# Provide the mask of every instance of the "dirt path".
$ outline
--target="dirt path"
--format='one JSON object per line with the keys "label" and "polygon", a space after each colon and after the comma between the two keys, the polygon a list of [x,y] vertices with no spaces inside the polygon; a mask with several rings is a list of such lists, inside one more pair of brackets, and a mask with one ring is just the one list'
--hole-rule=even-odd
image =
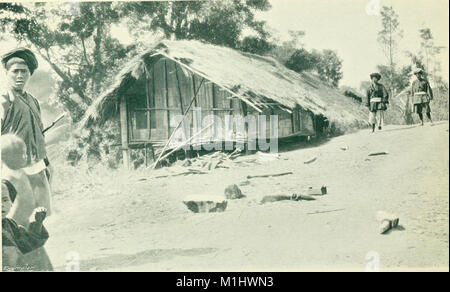
{"label": "dirt path", "polygon": [[[373,135],[365,131],[336,138],[321,146],[281,153],[278,161],[248,164],[230,169],[215,169],[211,174],[144,180],[149,175],[143,171],[130,174],[124,172],[79,174],[56,177],[55,194],[56,215],[49,219],[48,226],[52,236],[47,245],[47,249],[57,269],[64,270],[67,252],[79,253],[81,270],[151,271],[204,270],[262,271],[321,270],[351,270],[364,271],[368,262],[366,255],[372,251],[378,253],[381,270],[415,269],[440,270],[449,268],[449,195],[448,122],[433,126],[415,127],[390,127]],[[185,196],[193,194],[221,194],[227,185],[246,181],[246,175],[282,172],[292,171],[293,175],[274,178],[254,178],[241,188],[246,198],[229,202],[227,212],[211,214],[192,214],[181,202]],[[306,187],[327,185],[329,194],[314,201],[284,201],[260,205],[259,200],[266,195],[301,193]],[[398,214],[402,228],[385,235],[379,235],[375,215],[380,209]],[[372,151],[388,151],[389,155],[370,157],[366,156]],[[309,165],[302,162],[314,156],[319,158]],[[341,146],[348,146],[348,151],[341,150]]]}

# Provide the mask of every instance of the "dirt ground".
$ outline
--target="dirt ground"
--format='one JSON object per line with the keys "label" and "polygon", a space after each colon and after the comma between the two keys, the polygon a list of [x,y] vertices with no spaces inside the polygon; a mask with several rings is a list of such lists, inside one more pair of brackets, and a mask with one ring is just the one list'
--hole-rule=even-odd
{"label": "dirt ground", "polygon": [[[150,177],[171,172],[171,168],[135,172],[94,170],[88,173],[82,170],[61,171],[55,175],[54,190],[55,215],[48,219],[47,226],[51,235],[46,248],[57,270],[65,270],[68,257],[79,254],[79,266],[82,271],[260,271],[346,270],[364,271],[370,260],[365,256],[379,254],[380,271],[397,270],[449,270],[449,123],[439,123],[432,126],[396,127],[392,126],[374,134],[366,130],[336,138],[315,147],[309,147],[305,144],[291,145],[292,150],[281,153],[279,161],[242,163],[231,169],[216,169],[207,174],[161,178]],[[222,213],[198,214],[190,212],[182,202],[185,195],[223,195],[224,188],[233,183],[245,185],[240,187],[246,198],[228,202],[228,209]],[[323,185],[328,186],[328,194],[313,201],[284,201],[260,204],[261,198],[266,195],[289,195],[303,192],[309,186],[319,187]],[[375,215],[380,209],[400,216],[400,228],[383,235],[379,234]],[[256,178],[247,180],[247,175],[288,172],[294,174],[275,178]],[[389,151],[388,155],[368,157],[368,153],[374,151]],[[310,164],[302,163],[315,155],[318,159]]]}

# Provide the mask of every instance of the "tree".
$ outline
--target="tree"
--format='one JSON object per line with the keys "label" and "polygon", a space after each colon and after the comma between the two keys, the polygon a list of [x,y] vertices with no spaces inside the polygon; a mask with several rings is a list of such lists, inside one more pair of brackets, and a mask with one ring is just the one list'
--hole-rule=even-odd
{"label": "tree", "polygon": [[289,59],[285,64],[286,67],[294,71],[299,72],[311,70],[318,67],[317,66],[321,59],[321,56],[317,54],[313,54],[302,48],[303,49],[298,49],[294,51],[294,52]]}
{"label": "tree", "polygon": [[381,11],[382,23],[382,30],[378,34],[378,41],[380,44],[384,53],[385,53],[388,62],[389,74],[385,76],[387,76],[389,89],[392,96],[394,93],[394,81],[393,81],[395,73],[396,61],[396,57],[399,41],[403,38],[403,33],[399,26],[399,17],[396,13],[392,7],[383,6]]}
{"label": "tree", "polygon": [[268,35],[265,29],[265,22],[255,20],[255,11],[265,11],[272,8],[268,0],[212,0],[210,1],[164,1],[132,2],[124,4],[124,13],[128,14],[130,13],[135,17],[129,19],[129,24],[133,31],[151,31],[156,32],[161,31],[166,38],[181,39],[193,39],[202,40],[213,44],[222,45],[234,48],[240,48],[243,31],[247,28],[254,31],[262,40],[266,40]]}
{"label": "tree", "polygon": [[241,51],[260,55],[265,55],[267,54],[273,49],[274,45],[268,41],[262,38],[254,36],[248,36],[243,39],[239,48]]}
{"label": "tree", "polygon": [[270,54],[281,63],[284,64],[289,60],[296,50],[303,49],[304,45],[301,40],[305,36],[305,32],[300,30],[296,31],[288,31],[290,37],[287,41],[283,41],[281,45],[275,45],[278,43],[278,39],[274,41],[275,44]]}
{"label": "tree", "polygon": [[319,77],[334,87],[338,87],[339,83],[343,76],[342,67],[342,60],[340,59],[335,51],[326,49],[322,51],[318,64],[316,66]]}
{"label": "tree", "polygon": [[339,83],[343,76],[342,69],[342,60],[338,56],[336,52],[332,50],[324,50],[320,52],[316,50],[309,52],[304,48],[295,50],[289,59],[285,62],[285,66],[290,69],[297,72],[310,71],[315,71],[321,80],[326,81],[330,86],[338,87]]}
{"label": "tree", "polygon": [[[65,112],[70,116],[74,124],[81,120],[87,108],[92,102],[111,83],[114,73],[130,54],[134,54],[133,48],[124,46],[111,33],[111,25],[121,22],[120,8],[119,4],[108,2],[80,3],[75,7],[68,7],[63,3],[0,4],[0,21],[3,32],[7,32],[22,44],[31,48],[51,66],[55,75],[59,76],[55,89],[55,95],[52,101],[63,107]],[[100,157],[109,152],[109,148],[100,146],[114,143],[105,143],[105,141],[115,140],[118,133],[113,126],[100,129],[93,128],[83,135],[73,144],[82,145],[81,150],[86,157]]]}
{"label": "tree", "polygon": [[411,65],[404,66],[399,70],[396,69],[393,73],[390,67],[385,65],[378,65],[377,68],[378,72],[383,76],[390,76],[390,80],[389,81],[392,87],[394,92],[400,92],[405,89],[409,85],[412,74],[413,69]]}
{"label": "tree", "polygon": [[424,69],[434,80],[437,76],[441,69],[440,65],[441,65],[437,58],[441,52],[444,47],[442,46],[436,46],[434,43],[434,38],[432,34],[431,29],[426,27],[419,30],[419,33],[422,41],[421,44],[421,54],[423,57]]}
{"label": "tree", "polygon": [[132,49],[126,47],[111,35],[110,30],[111,25],[120,21],[119,11],[115,4],[106,2],[88,3],[79,3],[77,14],[67,14],[64,4],[54,3],[47,3],[25,4],[12,6],[7,4],[0,7],[1,22],[4,29],[12,32],[12,36],[27,46],[32,47],[51,67],[60,80],[57,92],[57,101],[65,107],[75,123],[81,119],[87,106],[91,104],[92,100],[100,94],[107,84],[111,76],[111,69],[116,68]]}

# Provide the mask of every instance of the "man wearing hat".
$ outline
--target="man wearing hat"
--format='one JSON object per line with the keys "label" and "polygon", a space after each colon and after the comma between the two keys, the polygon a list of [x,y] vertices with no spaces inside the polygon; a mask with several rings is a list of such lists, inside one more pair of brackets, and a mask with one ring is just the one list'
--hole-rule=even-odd
{"label": "man wearing hat", "polygon": [[26,143],[27,165],[24,170],[29,177],[33,190],[34,194],[39,205],[51,210],[50,201],[50,188],[46,172],[48,165],[43,128],[39,103],[36,98],[29,94],[24,89],[30,77],[38,67],[38,62],[33,52],[25,48],[18,48],[2,56],[1,62],[6,70],[6,92],[0,94],[1,135],[13,133]]}
{"label": "man wearing hat", "polygon": [[413,81],[411,89],[412,102],[414,106],[414,112],[417,113],[421,121],[422,127],[424,124],[423,117],[424,112],[432,124],[431,109],[429,104],[432,99],[433,101],[433,93],[428,81],[426,80],[424,72],[422,69],[417,69],[413,72],[417,79]]}
{"label": "man wearing hat", "polygon": [[387,108],[389,94],[383,84],[379,83],[381,76],[379,73],[372,73],[370,76],[371,84],[367,90],[367,106],[369,109],[369,122],[372,127],[372,132],[374,132],[377,124],[378,124],[378,129],[381,130],[384,122],[384,112]]}

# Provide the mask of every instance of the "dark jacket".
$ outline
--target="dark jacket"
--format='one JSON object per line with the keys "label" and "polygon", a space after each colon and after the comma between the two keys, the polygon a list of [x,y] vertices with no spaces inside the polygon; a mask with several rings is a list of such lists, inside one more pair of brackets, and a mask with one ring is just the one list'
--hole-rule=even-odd
{"label": "dark jacket", "polygon": [[[387,90],[384,85],[379,83],[375,84],[371,83],[370,87],[367,90],[367,100],[366,104],[370,111],[385,110],[387,109],[386,103],[387,105],[389,102],[389,94]],[[374,101],[374,99],[380,99],[380,101]]]}
{"label": "dark jacket", "polygon": [[[25,92],[23,94],[6,92],[6,93],[0,95],[0,101],[2,108],[3,114],[1,122],[1,133],[2,135],[10,133],[16,135],[24,141],[27,147],[28,164],[33,164],[45,158],[46,156],[45,139],[42,133],[43,129],[43,124],[41,118],[41,113],[38,101],[31,95]],[[11,98],[10,93],[15,96]]]}
{"label": "dark jacket", "polygon": [[[424,79],[420,80],[417,79],[413,81],[411,88],[411,92],[413,103],[414,104],[418,104],[426,102],[428,102],[433,99],[433,92],[430,85],[428,81]],[[416,93],[424,93],[424,95],[418,94]]]}
{"label": "dark jacket", "polygon": [[23,255],[41,247],[45,244],[49,237],[47,230],[42,226],[41,232],[37,233],[33,231],[33,224],[36,224],[36,222],[31,223],[28,230],[22,226],[18,225],[14,220],[7,218],[2,218],[2,246],[13,246],[18,248]]}

